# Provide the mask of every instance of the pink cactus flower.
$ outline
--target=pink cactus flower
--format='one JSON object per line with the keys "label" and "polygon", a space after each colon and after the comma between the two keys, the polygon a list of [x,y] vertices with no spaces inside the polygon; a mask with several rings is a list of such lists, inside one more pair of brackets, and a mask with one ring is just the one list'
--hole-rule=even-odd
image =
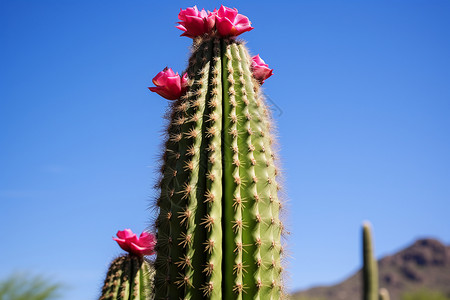
{"label": "pink cactus flower", "polygon": [[257,56],[252,57],[252,62],[251,66],[254,78],[258,80],[262,85],[266,79],[273,75],[273,69],[270,69],[266,63],[258,56],[260,55],[255,55]]}
{"label": "pink cactus flower", "polygon": [[188,8],[184,10],[180,9],[180,14],[179,12],[178,18],[181,20],[176,27],[185,32],[180,36],[186,36],[192,38],[211,32],[215,24],[215,13],[206,12],[203,8],[200,12],[195,5],[194,7]]}
{"label": "pink cactus flower", "polygon": [[125,229],[125,230],[117,232],[117,238],[112,238],[117,242],[121,248],[131,254],[137,255],[138,256],[151,255],[154,253],[154,249],[156,241],[156,239],[154,235],[146,232],[142,232],[139,238],[129,229]]}
{"label": "pink cactus flower", "polygon": [[216,17],[216,26],[217,30],[221,36],[237,36],[244,32],[252,30],[251,23],[247,17],[238,13],[237,9],[233,9],[226,7],[222,5],[215,15]]}
{"label": "pink cactus flower", "polygon": [[154,77],[152,81],[157,87],[149,87],[150,91],[158,93],[161,96],[169,100],[175,100],[179,98],[185,91],[187,86],[187,72],[181,77],[170,68],[166,68],[160,72]]}

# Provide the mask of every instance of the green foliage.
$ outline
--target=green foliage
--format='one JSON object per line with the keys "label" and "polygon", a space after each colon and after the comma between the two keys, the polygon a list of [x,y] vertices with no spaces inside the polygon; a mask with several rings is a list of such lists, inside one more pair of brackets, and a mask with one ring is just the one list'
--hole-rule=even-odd
{"label": "green foliage", "polygon": [[401,300],[450,300],[450,297],[449,297],[438,291],[433,291],[425,289],[421,289],[421,290],[413,292],[409,292],[402,295]]}
{"label": "green foliage", "polygon": [[58,283],[54,283],[43,277],[37,275],[33,276],[21,274],[14,274],[9,277],[1,281],[0,282],[0,300],[47,300],[60,298],[60,292],[62,285]]}

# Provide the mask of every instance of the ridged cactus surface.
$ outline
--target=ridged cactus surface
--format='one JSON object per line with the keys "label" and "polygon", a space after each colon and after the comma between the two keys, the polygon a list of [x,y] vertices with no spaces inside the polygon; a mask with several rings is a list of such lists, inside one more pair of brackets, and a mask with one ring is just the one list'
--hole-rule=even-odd
{"label": "ridged cactus surface", "polygon": [[266,104],[259,91],[259,83],[252,77],[250,57],[245,46],[233,38],[212,37],[196,39],[187,71],[189,81],[187,92],[171,106],[160,184],[161,193],[157,203],[160,212],[155,224],[157,231],[155,293],[155,299],[280,299],[282,295],[282,269],[281,262],[283,249],[280,241],[283,228],[279,215],[281,203],[277,196],[279,187],[276,180],[277,172],[272,144],[270,116]]}
{"label": "ridged cactus surface", "polygon": [[102,290],[102,294],[99,300],[143,300],[152,299],[152,279],[154,275],[154,270],[148,261],[141,257],[127,254],[116,259],[112,262],[108,271]]}
{"label": "ridged cactus surface", "polygon": [[374,249],[373,243],[372,241],[371,226],[369,222],[365,222],[363,225],[363,300],[377,300],[379,296],[378,283],[378,271],[377,262],[373,255]]}

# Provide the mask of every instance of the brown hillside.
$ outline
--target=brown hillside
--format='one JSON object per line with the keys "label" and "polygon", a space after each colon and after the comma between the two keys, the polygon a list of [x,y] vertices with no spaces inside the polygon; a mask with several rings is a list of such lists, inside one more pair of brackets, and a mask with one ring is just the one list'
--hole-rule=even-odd
{"label": "brown hillside", "polygon": [[[433,239],[419,239],[410,246],[392,255],[385,257],[378,261],[379,267],[380,286],[388,289],[391,296],[391,300],[400,300],[400,296],[405,292],[414,291],[423,288],[431,290],[438,291],[450,296],[450,246],[446,246],[437,240]],[[337,285],[317,287],[295,293],[291,297],[292,300],[300,299],[341,300],[360,300],[362,287],[361,270]]]}

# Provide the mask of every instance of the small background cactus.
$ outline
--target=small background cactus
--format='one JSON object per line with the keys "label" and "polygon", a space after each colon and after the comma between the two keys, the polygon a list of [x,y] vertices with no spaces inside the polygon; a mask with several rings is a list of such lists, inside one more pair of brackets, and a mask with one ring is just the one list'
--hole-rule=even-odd
{"label": "small background cactus", "polygon": [[142,257],[130,254],[126,254],[113,260],[107,273],[102,290],[102,294],[99,300],[146,300],[152,298],[153,283],[154,271],[149,261]]}

